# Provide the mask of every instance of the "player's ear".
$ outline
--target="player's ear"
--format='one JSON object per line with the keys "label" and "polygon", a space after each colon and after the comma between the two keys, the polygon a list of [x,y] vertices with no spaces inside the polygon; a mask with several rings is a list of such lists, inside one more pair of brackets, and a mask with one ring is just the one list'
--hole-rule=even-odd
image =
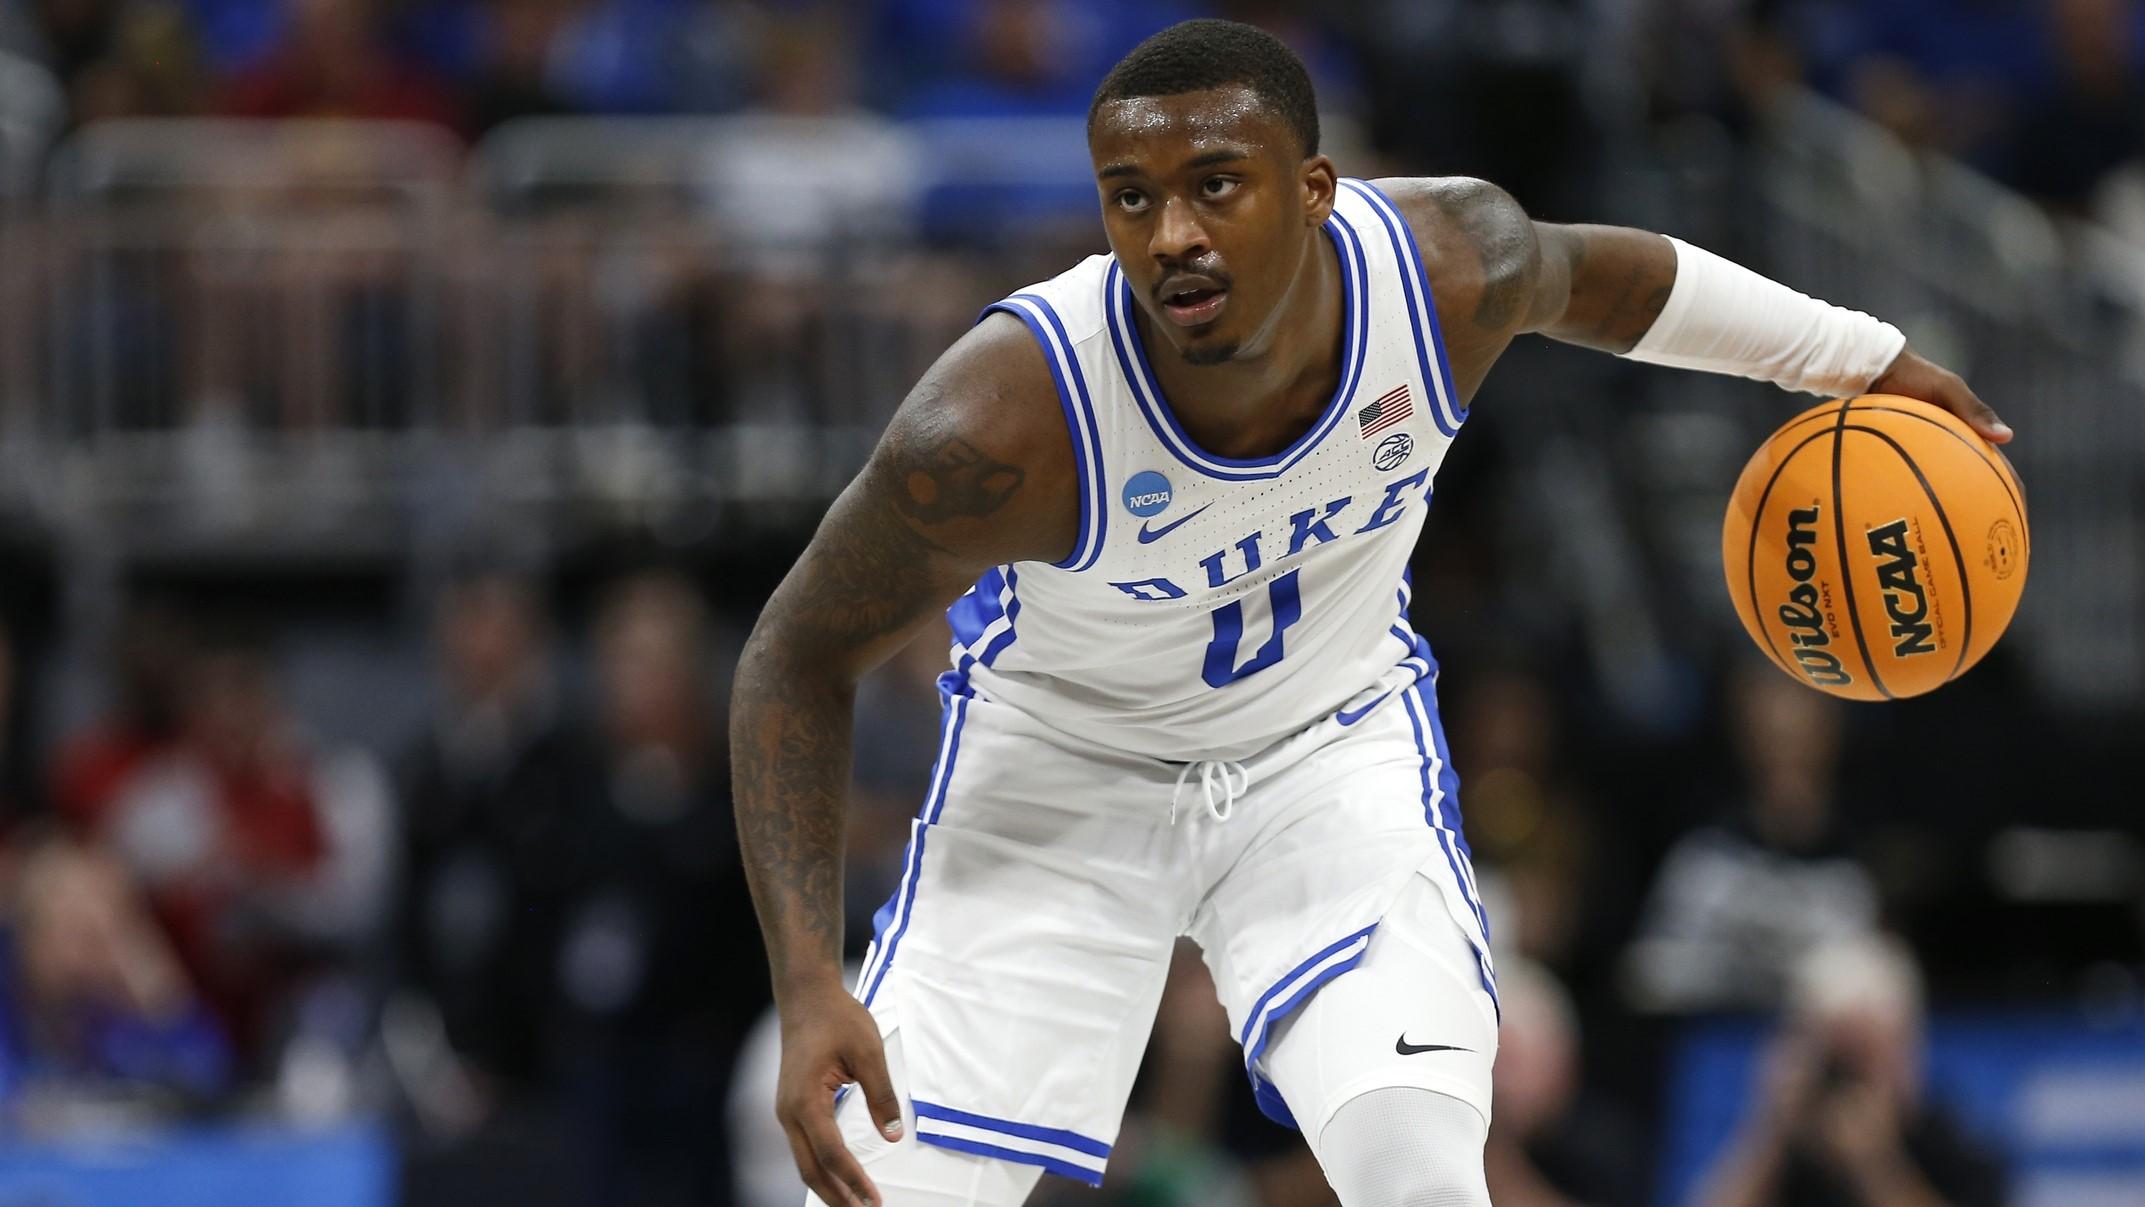
{"label": "player's ear", "polygon": [[1301,176],[1302,195],[1306,224],[1314,228],[1323,226],[1331,214],[1337,195],[1337,172],[1331,160],[1322,154],[1309,157],[1303,161]]}

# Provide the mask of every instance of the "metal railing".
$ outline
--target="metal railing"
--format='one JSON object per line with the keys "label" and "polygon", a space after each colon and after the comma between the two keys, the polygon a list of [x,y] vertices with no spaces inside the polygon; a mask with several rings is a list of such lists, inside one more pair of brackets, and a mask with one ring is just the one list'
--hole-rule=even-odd
{"label": "metal railing", "polygon": [[[496,510],[537,509],[546,530],[779,499],[810,507],[839,489],[904,391],[988,300],[1099,248],[1077,120],[897,123],[859,119],[545,119],[511,123],[468,152],[432,128],[385,123],[118,122],[78,132],[49,157],[42,193],[0,208],[0,503],[101,542],[314,550],[331,541],[391,551],[417,530]],[[1966,169],[1912,152],[1855,116],[1808,95],[1777,109],[1757,149],[1728,163],[1657,165],[1652,205],[1621,216],[1713,242],[1806,290],[1885,314],[1999,405],[2024,434],[2011,453],[2033,495],[2037,562],[2019,627],[2042,685],[2083,700],[2145,700],[2145,582],[2137,459],[2145,447],[2145,251],[2101,230],[2067,227]],[[1717,586],[1718,493],[1779,407],[1721,405],[1738,384],[1651,372],[1632,416],[1607,418],[1569,389],[1534,390],[1562,456],[1600,459],[1637,449],[1650,531],[1623,536],[1688,596]],[[1642,591],[1586,604],[1602,632],[1630,634],[1632,608],[1650,609],[1655,643],[1685,622]]]}

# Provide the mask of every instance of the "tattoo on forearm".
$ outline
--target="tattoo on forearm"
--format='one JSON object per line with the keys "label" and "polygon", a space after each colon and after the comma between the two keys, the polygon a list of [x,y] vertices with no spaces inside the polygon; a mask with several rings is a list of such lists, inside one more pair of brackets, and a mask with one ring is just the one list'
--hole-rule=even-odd
{"label": "tattoo on forearm", "polygon": [[763,926],[772,968],[779,978],[792,958],[839,960],[842,927],[843,811],[840,790],[848,763],[848,712],[839,701],[817,702],[801,697],[794,684],[783,684],[767,665],[755,661],[740,667],[740,721],[733,745],[733,775],[737,821],[746,870]]}
{"label": "tattoo on forearm", "polygon": [[994,460],[958,436],[939,445],[931,454],[927,462],[907,469],[897,501],[904,512],[924,524],[936,525],[954,518],[981,518],[997,512],[1019,488],[1025,476],[1020,468]]}

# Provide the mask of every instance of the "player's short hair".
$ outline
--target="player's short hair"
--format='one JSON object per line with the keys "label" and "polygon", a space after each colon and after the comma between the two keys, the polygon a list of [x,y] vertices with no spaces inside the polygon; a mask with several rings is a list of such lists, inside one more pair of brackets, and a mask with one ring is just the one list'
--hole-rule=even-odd
{"label": "player's short hair", "polygon": [[1246,86],[1292,128],[1299,138],[1306,156],[1318,154],[1320,135],[1314,88],[1304,62],[1278,38],[1251,25],[1216,18],[1183,21],[1149,37],[1120,60],[1099,84],[1088,114],[1088,131],[1092,135],[1099,112],[1106,103],[1122,99],[1175,95],[1231,85]]}

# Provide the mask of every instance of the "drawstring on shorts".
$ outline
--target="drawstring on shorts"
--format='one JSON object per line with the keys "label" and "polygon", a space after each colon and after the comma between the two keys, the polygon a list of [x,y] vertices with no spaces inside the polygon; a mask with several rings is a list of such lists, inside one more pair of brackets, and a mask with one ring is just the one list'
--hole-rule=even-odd
{"label": "drawstring on shorts", "polygon": [[1170,807],[1170,823],[1175,824],[1179,797],[1188,779],[1197,771],[1201,793],[1207,813],[1217,822],[1228,820],[1232,813],[1236,799],[1248,790],[1250,778],[1248,771],[1243,764],[1234,760],[1200,760],[1186,763],[1181,767],[1171,794]]}

